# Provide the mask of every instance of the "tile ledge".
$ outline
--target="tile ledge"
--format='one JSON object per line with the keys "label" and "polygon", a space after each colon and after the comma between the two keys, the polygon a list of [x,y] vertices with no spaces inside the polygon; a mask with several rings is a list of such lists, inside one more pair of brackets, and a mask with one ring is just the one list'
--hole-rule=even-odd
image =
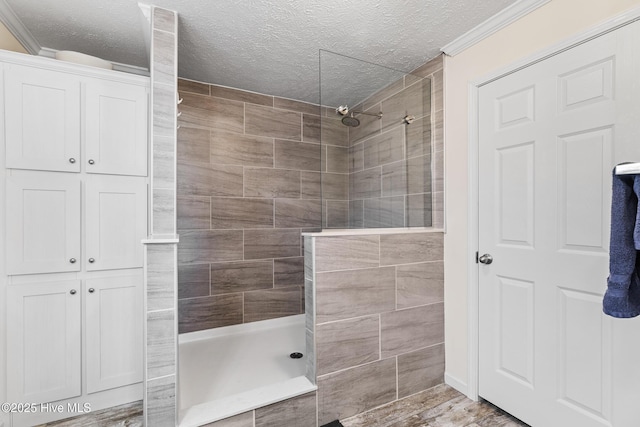
{"label": "tile ledge", "polygon": [[175,243],[179,243],[179,234],[158,234],[156,235],[149,235],[146,239],[142,239],[142,244],[154,244]]}
{"label": "tile ledge", "polygon": [[410,228],[378,228],[356,229],[329,229],[318,232],[303,232],[301,236],[324,237],[354,235],[369,235],[392,234],[430,233],[443,233],[444,229],[440,228],[426,227],[414,227]]}

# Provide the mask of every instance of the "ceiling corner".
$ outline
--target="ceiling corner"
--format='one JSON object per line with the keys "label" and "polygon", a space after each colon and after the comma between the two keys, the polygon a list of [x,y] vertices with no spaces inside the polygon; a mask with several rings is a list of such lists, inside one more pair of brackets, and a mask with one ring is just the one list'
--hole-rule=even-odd
{"label": "ceiling corner", "polygon": [[41,50],[41,46],[6,2],[5,0],[0,0],[0,20],[4,23],[7,28],[29,53],[33,55],[38,55]]}

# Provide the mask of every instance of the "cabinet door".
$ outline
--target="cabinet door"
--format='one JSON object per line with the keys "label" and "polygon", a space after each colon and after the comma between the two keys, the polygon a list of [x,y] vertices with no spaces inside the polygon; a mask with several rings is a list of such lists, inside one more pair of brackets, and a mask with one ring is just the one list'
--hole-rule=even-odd
{"label": "cabinet door", "polygon": [[6,246],[7,260],[7,271],[9,275],[23,274],[76,271],[80,271],[80,233],[81,229],[80,216],[80,182],[77,175],[56,172],[12,171],[7,180],[6,228],[7,236]]}
{"label": "cabinet door", "polygon": [[81,296],[80,280],[31,284],[12,285],[7,288],[7,357],[7,382],[7,401],[12,402],[49,402],[79,396],[81,392]]}
{"label": "cabinet door", "polygon": [[92,79],[86,84],[86,121],[85,125],[86,139],[86,171],[90,173],[147,176],[147,132],[148,128],[147,97],[147,89],[141,86],[129,84]]}
{"label": "cabinet door", "polygon": [[4,76],[5,90],[6,168],[80,172],[80,84],[77,76],[37,68],[6,64]]}
{"label": "cabinet door", "polygon": [[99,176],[87,176],[86,187],[86,259],[85,266],[87,271],[128,268],[143,267],[143,246],[141,242],[147,235],[147,188],[146,179],[141,177]]}
{"label": "cabinet door", "polygon": [[92,393],[143,381],[143,276],[141,272],[131,275],[91,279],[85,282],[86,354],[87,392]]}

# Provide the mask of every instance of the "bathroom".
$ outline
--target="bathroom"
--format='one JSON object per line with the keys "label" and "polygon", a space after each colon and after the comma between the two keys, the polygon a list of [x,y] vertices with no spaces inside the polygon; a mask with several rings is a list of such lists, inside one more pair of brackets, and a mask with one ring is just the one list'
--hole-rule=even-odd
{"label": "bathroom", "polygon": [[[439,228],[444,228],[442,257],[437,261],[443,261],[444,289],[444,354],[443,381],[470,398],[477,398],[477,347],[477,322],[474,318],[478,312],[469,307],[477,304],[473,292],[477,279],[477,266],[474,253],[478,250],[473,208],[475,187],[474,170],[469,163],[478,160],[469,136],[474,134],[473,124],[469,119],[469,105],[473,92],[468,85],[488,81],[492,73],[515,67],[518,62],[551,49],[573,37],[578,37],[606,21],[628,14],[632,19],[638,4],[629,0],[585,5],[579,2],[554,0],[522,13],[521,17],[501,27],[478,43],[452,50],[441,58],[442,79],[438,82],[438,72],[427,72],[422,78],[430,76],[432,94],[442,90],[443,107],[438,118],[438,108],[433,110],[432,127],[432,141],[443,140],[442,163],[433,162],[434,178],[441,177],[442,181],[434,184],[446,189],[446,197],[441,199],[442,222]],[[198,118],[198,111],[190,108],[189,101],[204,95],[202,86],[183,79],[178,81],[177,89],[183,101],[176,109],[182,112],[177,124],[182,120],[186,123],[177,130],[178,144],[177,157],[178,197],[187,203],[177,203],[178,230],[153,233],[165,235],[167,245],[172,245],[171,235],[178,234],[182,244],[191,238],[189,230],[198,229],[217,230],[223,227],[202,226],[201,216],[196,215],[181,219],[180,208],[188,205],[202,214],[201,196],[191,188],[180,188],[180,175],[188,172],[179,166],[202,157],[202,153],[181,151],[180,138],[190,139],[197,148],[198,134],[193,125]],[[233,315],[237,319],[242,316],[259,321],[268,316],[301,314],[303,305],[302,288],[300,274],[289,274],[289,267],[301,268],[302,252],[296,256],[287,255],[277,262],[273,261],[274,286],[271,294],[263,289],[251,289],[256,298],[245,301],[241,312],[236,309]],[[198,308],[214,305],[216,298],[198,277],[197,267],[183,267],[187,264],[201,264],[186,262],[179,243],[175,255],[179,267],[175,274],[195,273],[187,288],[178,287],[177,327],[185,333],[197,323],[217,322],[217,320],[198,315]],[[294,142],[305,142],[304,123],[307,115],[307,137],[313,138],[313,126],[308,125],[315,115],[306,104],[285,105],[283,99],[276,100],[269,92],[252,93],[253,99],[229,99],[244,92],[225,91],[221,87],[209,86],[209,96],[227,100],[227,111],[239,102],[244,105],[244,115],[265,110],[262,95],[281,103],[272,107],[293,113],[300,118],[301,139]],[[314,207],[318,199],[308,198],[309,214],[303,222],[290,227],[311,232],[317,231],[317,222],[327,218],[322,216],[327,206]],[[288,197],[275,197],[272,207],[276,212],[271,221],[294,221],[293,216],[278,216],[278,200],[285,200],[282,213],[290,213],[301,205],[287,203]],[[275,158],[278,162],[279,147],[293,149],[289,135],[267,136],[281,140],[280,145],[274,142]],[[296,159],[301,174],[310,175],[319,171],[303,169],[306,153],[301,153],[302,159]],[[225,293],[230,296],[225,305],[233,306],[240,296]],[[275,301],[270,310],[278,311],[266,313],[261,309],[268,301]],[[290,115],[285,114],[274,118],[291,125]],[[215,220],[222,225],[229,219],[222,212]],[[256,185],[265,181],[259,173],[251,178]],[[233,233],[226,233],[225,243],[233,244]],[[292,237],[287,246],[302,248],[302,242],[293,243]],[[261,206],[252,206],[238,211],[257,210]],[[225,120],[233,120],[233,114],[225,114]],[[156,186],[157,195],[162,193],[163,188]],[[349,217],[337,215],[344,223]],[[537,30],[542,26],[550,30],[542,32]],[[254,228],[256,236],[260,234],[262,229]],[[181,315],[193,317],[188,319],[179,320]],[[261,251],[260,245],[253,245],[254,250]],[[251,161],[260,162],[259,156],[255,156]],[[340,120],[334,111],[333,120]],[[310,235],[311,240],[323,238]],[[254,191],[274,191],[262,188]],[[213,158],[214,152],[209,152],[209,159]],[[262,141],[253,141],[255,147]],[[257,264],[259,261],[242,261]],[[625,160],[634,161],[629,155]],[[249,196],[254,200],[263,198]],[[233,132],[227,127],[224,132]],[[256,154],[265,153],[257,149]],[[345,203],[334,203],[335,207]],[[220,198],[231,196],[215,195]],[[231,205],[228,211],[235,211]],[[162,226],[161,222],[153,224]],[[188,311],[181,310],[186,306]]]}

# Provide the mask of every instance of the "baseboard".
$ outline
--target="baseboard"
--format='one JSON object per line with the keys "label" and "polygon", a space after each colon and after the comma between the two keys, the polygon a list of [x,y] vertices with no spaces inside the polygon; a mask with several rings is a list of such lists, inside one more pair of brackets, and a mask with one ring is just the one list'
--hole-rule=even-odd
{"label": "baseboard", "polygon": [[445,372],[444,377],[445,384],[447,384],[461,393],[468,396],[468,387],[466,383]]}

